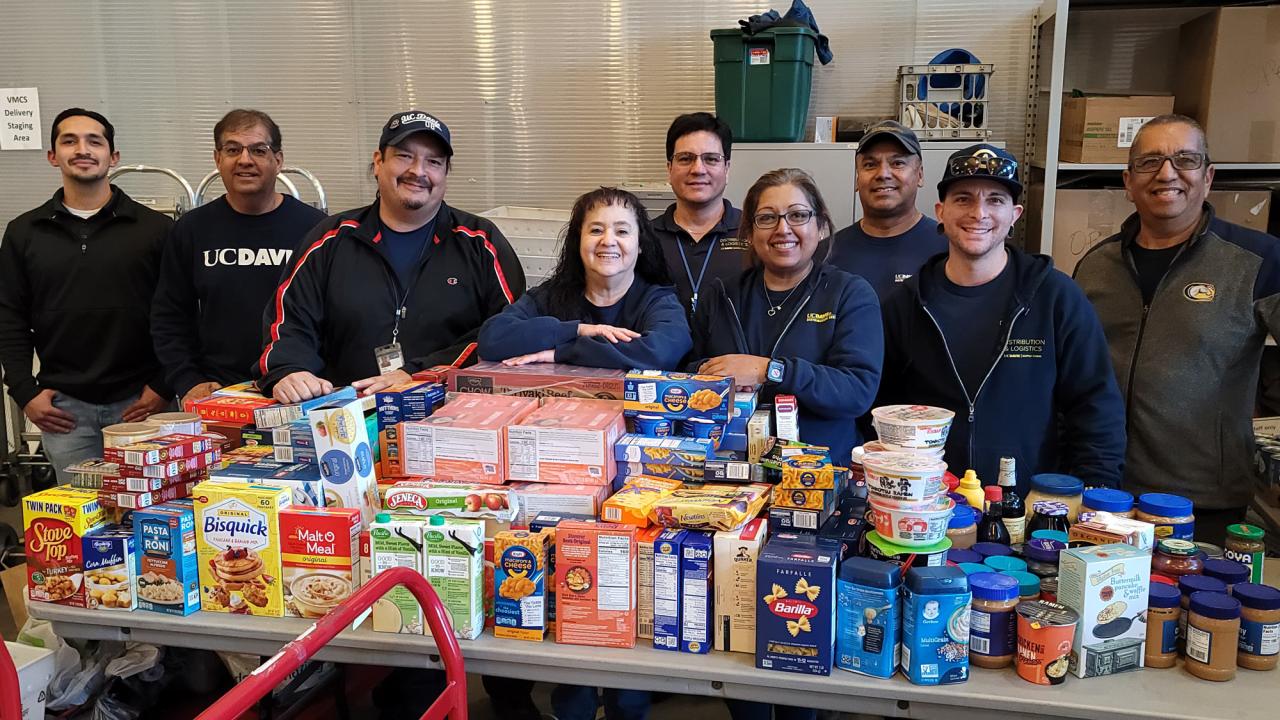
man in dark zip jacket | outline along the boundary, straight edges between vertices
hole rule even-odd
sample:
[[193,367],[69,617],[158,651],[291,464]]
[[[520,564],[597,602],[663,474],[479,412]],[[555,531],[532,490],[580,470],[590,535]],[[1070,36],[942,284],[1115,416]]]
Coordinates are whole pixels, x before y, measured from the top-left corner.
[[[172,395],[153,351],[149,331],[151,297],[159,273],[162,243],[173,220],[137,203],[109,181],[109,170],[119,162],[112,124],[100,113],[73,107],[59,114],[52,124],[48,161],[62,172],[62,186],[49,201],[9,222],[0,245],[0,357],[9,391],[26,415],[42,432],[42,445],[61,482],[71,480],[63,468],[102,455],[102,427],[121,422],[137,422],[170,406]],[[40,375],[33,374],[33,353],[40,357]]]
[[949,253],[932,257],[918,273],[892,292],[883,304],[886,354],[879,404],[921,404],[948,408],[956,413],[946,447],[946,462],[957,475],[972,467],[986,484],[996,483],[1001,456],[1016,458],[1019,492],[1026,495],[1031,474],[1066,471],[1092,486],[1119,486],[1124,456],[1123,406],[1114,378],[1101,325],[1082,292],[1044,256],[1024,253],[1004,243],[1023,208],[1015,203],[1021,191],[1014,156],[988,145],[976,145],[952,154],[939,186],[938,218],[949,241]]
[[1127,403],[1128,431],[1125,484],[1133,493],[1162,492],[1185,496],[1195,503],[1195,539],[1222,544],[1228,524],[1242,522],[1253,494],[1253,434],[1251,421],[1258,384],[1259,364],[1267,334],[1280,334],[1280,239],[1220,220],[1205,201],[1214,177],[1203,132],[1193,119],[1172,114],[1148,121],[1134,139],[1123,181],[1137,212],[1125,221],[1119,232],[1091,249],[1076,267],[1075,276],[1103,323],[1115,372]]
[[525,290],[524,275],[515,253],[494,223],[443,203],[452,151],[449,129],[436,117],[412,110],[393,115],[385,125],[373,161],[380,196],[372,205],[332,216],[312,230],[294,252],[292,266],[285,272],[264,316],[264,346],[255,370],[260,388],[283,402],[296,402],[328,392],[335,385],[353,384],[366,395],[394,383],[409,381],[411,373],[435,365],[463,366],[475,361],[476,336],[482,323],[519,297]]

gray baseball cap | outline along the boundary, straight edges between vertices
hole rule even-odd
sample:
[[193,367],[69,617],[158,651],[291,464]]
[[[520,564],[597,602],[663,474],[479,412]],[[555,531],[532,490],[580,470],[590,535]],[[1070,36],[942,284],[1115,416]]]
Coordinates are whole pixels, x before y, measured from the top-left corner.
[[921,148],[918,138],[912,130],[894,120],[884,120],[871,124],[866,128],[858,146],[859,154],[865,148],[869,148],[872,144],[884,139],[891,139],[896,141],[912,154],[921,155]]

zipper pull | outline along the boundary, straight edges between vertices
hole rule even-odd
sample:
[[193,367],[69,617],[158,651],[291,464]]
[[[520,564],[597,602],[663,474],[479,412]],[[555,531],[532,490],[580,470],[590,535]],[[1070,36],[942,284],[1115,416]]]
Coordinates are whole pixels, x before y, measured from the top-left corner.
[[975,418],[975,408],[973,404],[970,404],[969,407],[968,422],[972,424]]
[[83,243],[81,245],[81,254],[83,255],[87,254],[87,244]]

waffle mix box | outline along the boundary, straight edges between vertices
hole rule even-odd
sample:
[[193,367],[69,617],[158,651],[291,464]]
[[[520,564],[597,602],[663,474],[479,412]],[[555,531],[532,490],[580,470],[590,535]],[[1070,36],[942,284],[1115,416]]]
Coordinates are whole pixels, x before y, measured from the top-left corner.
[[713,555],[715,562],[715,650],[754,653],[756,636],[756,576],[758,559],[768,534],[768,524],[764,518],[756,518],[737,531],[722,531],[715,533]]
[[636,528],[624,525],[563,520],[556,529],[556,569],[557,605],[556,642],[569,644],[633,648],[636,640]]
[[84,582],[85,537],[103,528],[104,513],[95,491],[56,487],[28,495],[23,500],[24,535],[27,560],[28,592],[31,601],[49,602],[76,607],[87,607],[88,597]]
[[114,524],[84,538],[84,582],[88,596],[88,607],[95,609],[131,611],[137,607],[136,586],[136,563],[135,540],[132,530]]
[[364,400],[358,398],[327,404],[311,410],[307,419],[311,427],[324,485],[324,506],[360,509],[363,524],[368,526],[379,506],[374,469],[374,458],[363,410]]
[[518,508],[516,516],[512,521],[513,526],[521,528],[528,527],[531,519],[545,512],[552,513],[561,512],[591,516],[598,516],[605,500],[609,497],[611,487],[598,485],[535,483],[513,483],[508,489],[516,499],[515,504]]
[[174,460],[196,456],[215,449],[214,441],[206,436],[179,434],[175,433],[154,438],[150,440],[129,444],[118,447],[103,447],[103,460],[113,463],[136,466],[157,465]]
[[625,429],[621,412],[615,401],[568,398],[553,398],[507,429],[507,446],[508,476],[511,480],[554,483],[606,485],[616,474],[616,463],[611,448]]
[[615,401],[623,400],[624,372],[620,370],[584,367],[557,363],[534,363],[513,367],[494,362],[481,361],[470,367],[453,370],[450,374],[450,390],[458,392],[524,396],[541,398],[564,397],[592,398]]
[[1151,554],[1127,544],[1110,544],[1088,547],[1077,547],[1062,551],[1059,562],[1059,583],[1057,602],[1079,613],[1069,666],[1072,673],[1082,678],[1113,674],[1144,667],[1146,630],[1145,615],[1148,608]]
[[629,415],[643,413],[659,413],[671,419],[703,418],[724,424],[730,417],[734,403],[734,388],[732,378],[652,370],[634,370],[626,374],[624,390],[625,411]]
[[538,400],[530,398],[463,394],[448,402],[426,420],[402,424],[401,453],[405,472],[409,475],[488,484],[502,484],[507,478],[506,447],[506,427],[521,421],[537,408]]
[[[369,553],[373,576],[394,567],[408,567],[420,573],[425,569],[425,556],[423,550],[423,533],[425,525],[423,518],[401,515],[379,514],[369,530]],[[403,586],[396,586],[374,603],[372,610],[372,629],[381,632],[423,635],[425,623],[422,610],[411,592]]]
[[756,613],[757,631],[755,647],[757,668],[820,675],[830,675],[834,656],[835,608],[834,603],[838,553],[834,546],[818,541],[806,542],[798,538],[789,539],[779,536],[766,543],[760,553],[757,564],[756,594],[759,599]]
[[654,637],[655,610],[654,561],[654,544],[658,537],[668,531],[661,527],[651,526],[637,530],[637,637],[650,639]]
[[361,581],[359,542],[361,523],[359,511],[354,508],[322,508],[295,506],[283,509],[280,514],[280,539],[285,615],[312,618],[322,617],[351,594]]
[[512,530],[498,533],[494,539],[495,573],[495,637],[542,641],[546,631],[546,609],[548,570],[548,536],[540,532],[534,533],[523,530]]
[[167,504],[138,511],[133,514],[133,527],[138,558],[136,588],[138,609],[182,616],[187,615],[200,609],[200,586],[194,510],[173,504]]
[[246,483],[203,482],[194,490],[196,533],[201,590],[201,610],[278,617],[283,615],[279,521],[280,511],[290,504],[290,491],[284,488]]
[[423,550],[425,558],[425,574],[449,614],[455,636],[461,639],[474,639],[482,633],[485,625],[484,598],[484,526],[480,520],[450,519],[438,515],[431,518],[423,533]]

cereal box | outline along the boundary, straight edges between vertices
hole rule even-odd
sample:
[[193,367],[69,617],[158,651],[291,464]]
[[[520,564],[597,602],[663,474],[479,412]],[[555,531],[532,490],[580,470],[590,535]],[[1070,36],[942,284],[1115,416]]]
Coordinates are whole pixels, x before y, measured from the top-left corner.
[[175,433],[154,438],[149,440],[117,447],[103,447],[103,459],[109,462],[133,466],[156,465],[205,453],[215,449],[213,439],[204,436],[180,434]]
[[768,525],[765,519],[757,518],[735,531],[719,531],[714,535],[715,589],[715,650],[754,653],[756,630],[756,585],[757,561],[767,536]]
[[278,617],[283,615],[279,522],[280,511],[290,504],[290,492],[284,488],[246,483],[203,482],[194,490],[202,610]]
[[425,576],[430,582],[450,616],[455,636],[461,639],[476,639],[484,629],[484,526],[479,520],[449,519],[436,514],[425,527],[423,535],[423,550],[425,558]]
[[324,483],[325,506],[357,508],[361,510],[362,522],[366,525],[372,521],[378,505],[373,453],[364,418],[363,399],[357,398],[352,400],[326,404],[312,409],[308,416]]
[[499,532],[494,539],[496,597],[495,602],[496,623],[494,633],[495,637],[542,641],[546,630],[546,605],[548,536],[540,532],[534,533],[523,530]]
[[388,487],[383,498],[383,508],[396,513],[427,516],[434,515],[475,519],[490,518],[509,523],[517,516],[518,499],[508,488],[491,486],[425,481],[400,481]]
[[655,611],[654,560],[654,543],[661,534],[668,531],[661,527],[650,526],[637,531],[637,638],[654,638]]
[[632,648],[636,643],[636,585],[635,581],[636,527],[615,524],[563,521],[556,529],[556,557],[557,612],[556,637],[557,643]]
[[835,631],[834,627],[837,553],[833,546],[824,542],[789,541],[776,536],[764,545],[757,562],[756,593],[759,598],[756,615],[757,629],[755,648],[757,668],[829,676],[833,664]]
[[572,520],[592,523],[597,522],[595,514],[587,515],[564,513],[542,512],[532,518],[529,522],[529,532],[539,532],[546,535],[548,541],[547,600],[547,632],[554,632],[556,628],[556,584],[555,580],[556,564],[555,533],[559,523],[566,520]]
[[280,514],[280,541],[285,615],[312,618],[322,617],[351,594],[360,581],[359,535],[361,527],[360,512],[354,508],[322,508],[295,506],[283,509]]
[[680,481],[642,476],[628,477],[623,487],[604,502],[601,512],[601,519],[607,522],[629,524],[642,528],[651,525],[649,514],[658,501],[672,493],[683,485]]
[[594,516],[598,516],[603,503],[609,496],[611,488],[607,486],[594,485],[532,483],[514,483],[507,488],[515,498],[515,504],[518,508],[516,516],[512,521],[513,526],[522,528],[528,527],[531,519],[545,512],[561,512]]
[[652,370],[634,370],[626,374],[624,390],[624,406],[628,415],[639,413],[660,413],[671,419],[704,418],[719,423],[725,423],[730,418],[734,397],[734,387],[732,378]]
[[702,654],[709,652],[713,643],[714,589],[713,533],[698,531],[686,531],[680,545],[680,573],[681,595],[679,649],[683,652]]
[[507,429],[508,478],[512,480],[557,483],[606,485],[616,474],[616,462],[611,449],[624,430],[622,414],[614,401],[568,398],[553,398]]
[[1143,667],[1145,655],[1146,624],[1143,619],[1148,607],[1151,559],[1150,553],[1127,544],[1116,544],[1072,548],[1061,552],[1057,601],[1080,614],[1070,658],[1070,671],[1082,678],[1113,674]]
[[85,536],[100,529],[104,522],[104,513],[95,491],[70,488],[55,487],[23,497],[23,510],[29,598],[33,601],[50,602],[77,607],[86,607],[88,598],[84,582]]
[[186,410],[197,414],[205,421],[227,424],[250,425],[254,424],[254,411],[259,408],[264,408],[276,404],[275,399],[260,397],[245,397],[230,395],[215,395],[187,404]]
[[659,499],[650,509],[649,516],[651,521],[664,527],[704,530],[733,530],[739,528],[759,513],[769,496],[772,486],[765,484],[722,485],[707,484],[699,487],[682,487]]
[[594,398],[615,401],[623,400],[624,371],[619,370],[550,363],[535,363],[512,367],[495,362],[481,361],[472,366],[453,370],[449,377],[450,390],[457,392],[511,395],[546,398],[557,397]]
[[168,504],[134,512],[133,523],[136,548],[138,553],[136,591],[138,609],[184,616],[200,609],[200,588],[194,510]]
[[680,565],[680,546],[688,531],[667,529],[654,540],[653,547],[653,647],[662,650],[677,651],[679,647],[681,600]]
[[615,459],[620,462],[668,465],[693,468],[700,470],[708,459],[715,458],[711,440],[679,437],[655,437],[633,434],[623,434],[615,444]]
[[[423,550],[423,533],[425,524],[422,518],[382,513],[377,516],[369,531],[369,553],[372,569],[371,576],[394,567],[408,567],[422,574],[425,567],[425,556]],[[372,610],[373,631],[423,635],[425,623],[421,608],[411,592],[403,586],[396,586],[374,603]]]
[[445,387],[438,383],[412,381],[391,386],[376,393],[376,412],[380,431],[403,422],[422,420],[431,415],[436,407],[445,401]]
[[130,611],[136,608],[136,563],[135,540],[132,530],[117,525],[106,527],[86,537],[84,545],[84,582],[88,595],[88,607],[96,609]]
[[270,430],[306,418],[310,410],[327,404],[346,402],[356,398],[356,392],[353,387],[347,386],[333,390],[333,392],[296,403],[280,404],[254,409],[254,424],[258,430]]
[[537,399],[483,395],[462,395],[444,405],[430,417],[421,421],[405,423],[401,427],[400,449],[404,470],[408,475],[431,477],[438,480],[453,480],[501,485],[507,478],[505,447],[506,426],[519,422],[537,408]]

